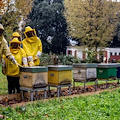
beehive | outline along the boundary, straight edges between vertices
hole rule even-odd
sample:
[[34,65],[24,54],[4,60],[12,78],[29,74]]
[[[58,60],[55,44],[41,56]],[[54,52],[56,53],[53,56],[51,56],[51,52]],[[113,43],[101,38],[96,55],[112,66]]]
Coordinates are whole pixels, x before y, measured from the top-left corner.
[[118,64],[117,65],[117,78],[120,78],[120,63]]
[[23,87],[35,88],[40,87],[45,87],[48,83],[48,67],[36,66],[32,67],[24,67],[20,68],[20,86]]
[[73,67],[73,77],[74,81],[78,82],[81,81],[79,82],[84,81],[95,81],[96,79],[97,74],[96,76],[96,70],[97,64],[94,64],[90,63],[92,64],[88,63],[76,63],[78,64],[74,64]]
[[71,84],[72,80],[72,74],[73,66],[61,65],[49,65],[48,68],[48,84],[55,85],[60,85]]
[[117,64],[110,63],[108,64],[98,64],[97,71],[97,78],[100,79],[106,79],[113,78],[117,77]]

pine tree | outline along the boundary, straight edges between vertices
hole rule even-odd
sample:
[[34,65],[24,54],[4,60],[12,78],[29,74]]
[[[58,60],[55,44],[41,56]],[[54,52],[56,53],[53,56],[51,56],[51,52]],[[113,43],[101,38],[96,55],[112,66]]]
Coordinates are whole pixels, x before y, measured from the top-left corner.
[[61,52],[65,53],[66,49],[67,41],[66,32],[67,26],[66,21],[63,15],[63,12],[64,8],[62,0],[35,0],[33,9],[32,10],[29,16],[30,22],[27,24],[36,29],[38,37],[40,37],[41,40],[43,45],[43,52],[49,53],[50,51],[54,53],[60,54]]

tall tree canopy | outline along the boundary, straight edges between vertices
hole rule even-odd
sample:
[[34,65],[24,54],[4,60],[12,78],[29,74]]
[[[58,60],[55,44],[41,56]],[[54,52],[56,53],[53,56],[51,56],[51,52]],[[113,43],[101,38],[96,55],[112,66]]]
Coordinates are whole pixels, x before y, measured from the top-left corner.
[[61,52],[65,53],[66,49],[67,42],[66,33],[67,26],[66,21],[63,15],[64,5],[62,0],[35,0],[33,9],[29,16],[30,22],[27,24],[36,29],[38,37],[42,40],[43,48],[43,52],[49,53],[50,51],[54,53],[60,54]]
[[11,0],[6,0],[5,2],[4,0],[2,7],[1,5],[2,9],[1,10],[2,12],[1,17],[2,15],[2,20],[0,21],[3,25],[5,29],[5,38],[8,40],[6,41],[10,41],[11,39],[12,33],[15,31],[17,31],[21,32],[17,29],[19,29],[19,25],[20,21],[24,20],[25,21],[27,17],[27,16],[31,10],[32,6],[32,2],[35,0],[15,0],[11,1],[13,0],[9,1]]
[[4,14],[5,10],[5,9],[8,5],[10,1],[11,0],[0,0],[0,16]]
[[109,0],[66,0],[64,1],[65,7],[65,11],[64,13],[66,17],[68,25],[68,29],[69,33],[71,36],[80,40],[81,40],[82,45],[86,45],[89,49],[95,48],[95,51],[97,51],[97,48],[100,47],[106,46],[111,39],[113,37],[117,22],[117,14],[119,10],[119,2],[114,2],[111,0],[107,1]]

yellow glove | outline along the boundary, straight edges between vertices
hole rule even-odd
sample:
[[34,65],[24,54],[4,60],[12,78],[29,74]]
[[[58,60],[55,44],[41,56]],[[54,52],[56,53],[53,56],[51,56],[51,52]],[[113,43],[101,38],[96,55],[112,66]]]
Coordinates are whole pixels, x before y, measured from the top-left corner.
[[33,67],[34,66],[34,62],[30,61],[29,64],[30,67]]
[[28,67],[28,65],[26,64],[24,65],[22,66],[24,67]]
[[38,60],[37,59],[36,55],[34,58],[34,61]]

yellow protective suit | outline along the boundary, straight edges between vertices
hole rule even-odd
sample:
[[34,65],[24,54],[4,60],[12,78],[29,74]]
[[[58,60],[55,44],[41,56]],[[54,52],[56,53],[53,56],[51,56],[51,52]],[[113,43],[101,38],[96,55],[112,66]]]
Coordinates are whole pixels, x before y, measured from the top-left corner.
[[[0,37],[0,61],[3,53],[6,57],[10,58],[12,54],[11,54],[9,49],[8,46],[7,42],[4,37],[3,35],[1,36]],[[4,30],[3,26],[2,25],[1,23],[0,25],[0,29]]]
[[[40,63],[40,59],[38,58],[36,58],[37,53],[39,50],[42,54],[42,45],[41,40],[37,37],[35,29],[32,29],[32,28],[28,26],[28,27],[25,28],[25,32],[24,33],[26,38],[22,41],[23,47],[24,51],[25,50],[27,57],[32,56],[33,62],[34,62],[34,66],[38,66]],[[25,34],[28,32],[29,32],[32,31],[34,32],[34,36],[33,37],[29,37]],[[29,63],[30,65],[30,62]]]
[[[4,54],[3,56],[4,61],[5,59],[5,67],[4,74],[8,76],[10,76],[19,77],[20,73],[19,67],[11,62],[9,59],[8,60]],[[19,38],[15,38],[11,41],[10,42],[10,50],[12,54],[15,58],[18,64],[19,63],[21,66],[23,61],[22,60],[23,57],[26,57],[26,53],[25,52],[22,48],[18,47],[17,49],[12,49],[11,44],[14,43],[20,43],[18,44],[22,43],[17,39]]]

